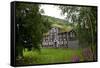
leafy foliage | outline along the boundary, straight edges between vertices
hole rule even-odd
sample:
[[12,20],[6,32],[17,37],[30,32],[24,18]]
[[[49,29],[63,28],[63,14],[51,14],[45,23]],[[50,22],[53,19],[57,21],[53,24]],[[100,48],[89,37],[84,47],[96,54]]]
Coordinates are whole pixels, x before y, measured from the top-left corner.
[[67,19],[67,21],[69,21],[73,23],[73,27],[76,29],[78,38],[79,40],[80,45],[83,47],[87,47],[91,45],[92,53],[95,54],[93,50],[93,46],[96,45],[97,39],[97,28],[96,30],[97,26],[97,15],[96,17],[97,13],[97,7],[92,7],[94,6],[90,7],[85,7],[71,6],[62,6],[58,7],[62,10],[62,14],[65,14]]
[[42,18],[42,16],[40,10],[42,9],[38,8],[41,6],[37,4],[20,3],[16,3],[16,24],[17,22],[16,27],[17,30],[15,31],[17,32],[16,37],[16,44],[17,42],[16,49],[16,57],[19,56],[23,56],[22,53],[22,52],[24,48],[28,48],[28,50],[31,50],[33,46],[34,49],[36,49],[40,50],[40,45],[42,41],[43,32],[47,32],[48,30],[49,28],[50,30],[50,22],[47,21],[49,20]]

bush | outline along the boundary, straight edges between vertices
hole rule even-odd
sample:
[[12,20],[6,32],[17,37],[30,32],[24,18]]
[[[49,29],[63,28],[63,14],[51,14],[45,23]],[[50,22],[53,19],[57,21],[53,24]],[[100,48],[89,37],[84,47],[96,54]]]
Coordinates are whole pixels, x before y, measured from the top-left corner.
[[24,60],[24,64],[35,64],[39,62],[41,58],[38,51],[25,51],[23,52]]
[[84,48],[82,52],[83,58],[84,56],[84,61],[89,61],[93,60],[93,56],[92,52],[90,48]]

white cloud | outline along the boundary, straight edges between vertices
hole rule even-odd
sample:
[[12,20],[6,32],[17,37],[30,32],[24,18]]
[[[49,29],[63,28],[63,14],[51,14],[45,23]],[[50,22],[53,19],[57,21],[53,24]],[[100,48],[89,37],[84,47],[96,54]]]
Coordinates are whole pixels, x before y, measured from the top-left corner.
[[58,18],[63,19],[65,19],[65,17],[61,15],[61,10],[59,10],[58,6],[54,5],[47,5],[43,4],[42,6],[41,4],[41,9],[43,9],[45,13],[44,15],[46,15]]

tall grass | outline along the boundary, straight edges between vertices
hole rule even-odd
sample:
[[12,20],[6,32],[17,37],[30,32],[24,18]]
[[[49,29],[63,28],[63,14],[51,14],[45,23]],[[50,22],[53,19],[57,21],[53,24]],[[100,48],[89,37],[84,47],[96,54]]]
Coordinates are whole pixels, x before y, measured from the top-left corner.
[[35,51],[36,50],[28,51],[26,48],[23,52],[24,60],[24,64],[42,64],[55,63],[68,62],[72,62],[72,58],[75,56],[79,57],[80,61],[83,61],[83,57],[81,51],[83,50],[81,49],[76,49],[78,50],[71,49],[65,48],[67,49],[61,48],[41,48],[41,52]]

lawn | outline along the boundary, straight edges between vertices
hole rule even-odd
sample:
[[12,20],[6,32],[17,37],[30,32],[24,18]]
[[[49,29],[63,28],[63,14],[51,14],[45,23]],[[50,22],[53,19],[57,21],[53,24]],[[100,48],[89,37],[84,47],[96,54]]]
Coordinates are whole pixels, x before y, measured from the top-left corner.
[[74,57],[78,57],[80,61],[83,61],[82,52],[81,53],[82,49],[76,49],[62,48],[41,48],[41,52],[36,51],[32,50],[33,51],[27,51],[27,50],[26,48],[23,52],[24,58],[24,64],[42,64],[55,63],[68,62],[72,62],[72,60]]

